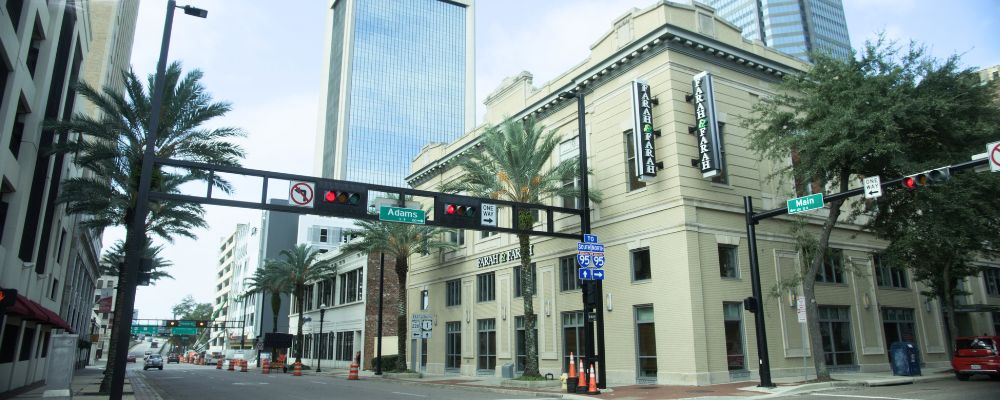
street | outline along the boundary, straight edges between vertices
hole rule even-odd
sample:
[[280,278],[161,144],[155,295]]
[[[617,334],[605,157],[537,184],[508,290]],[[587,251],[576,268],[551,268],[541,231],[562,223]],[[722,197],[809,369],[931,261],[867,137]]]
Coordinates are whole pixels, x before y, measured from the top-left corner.
[[842,388],[818,392],[798,394],[778,397],[782,399],[823,400],[868,399],[891,400],[977,400],[1000,399],[1000,380],[992,380],[983,376],[976,376],[965,383],[954,379],[919,382],[913,384],[864,388]]
[[141,365],[130,364],[129,369],[139,369],[135,372],[165,400],[202,398],[209,399],[237,398],[244,399],[313,399],[334,397],[339,398],[375,400],[380,399],[493,399],[539,398],[531,395],[522,396],[463,390],[421,385],[403,385],[398,382],[379,378],[363,378],[359,381],[348,381],[342,376],[328,376],[306,375],[296,377],[290,372],[286,374],[279,373],[261,374],[260,370],[245,372],[218,370],[213,367],[187,364],[168,364],[161,370],[141,371]]

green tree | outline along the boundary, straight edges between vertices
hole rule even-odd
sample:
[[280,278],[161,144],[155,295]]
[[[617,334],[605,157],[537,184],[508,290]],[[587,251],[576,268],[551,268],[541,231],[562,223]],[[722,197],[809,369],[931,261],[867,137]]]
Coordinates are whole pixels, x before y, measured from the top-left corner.
[[277,332],[278,318],[282,300],[281,297],[283,294],[290,293],[292,288],[288,284],[289,282],[281,276],[281,269],[276,267],[274,263],[267,263],[262,267],[257,269],[251,277],[247,279],[247,290],[241,298],[241,300],[254,294],[270,295],[270,302],[272,310],[272,333]]
[[360,220],[355,223],[359,227],[351,232],[358,238],[340,247],[342,253],[362,252],[366,254],[378,252],[384,253],[395,261],[395,271],[401,291],[398,295],[396,329],[398,354],[394,368],[397,371],[406,371],[406,347],[408,322],[406,320],[407,307],[406,290],[409,257],[414,254],[427,252],[433,249],[452,249],[458,247],[454,244],[441,239],[446,230],[430,226],[365,220]]
[[318,256],[323,253],[305,244],[298,244],[297,246],[280,252],[283,259],[267,261],[264,268],[269,269],[274,269],[273,273],[281,283],[281,287],[289,287],[295,298],[296,308],[300,314],[297,325],[296,339],[297,343],[296,350],[296,363],[300,363],[304,343],[302,335],[304,306],[304,293],[307,284],[324,279],[337,270],[329,260],[317,260]]
[[[568,159],[546,168],[561,140],[554,130],[545,131],[545,127],[534,120],[507,119],[501,125],[488,127],[481,138],[482,149],[459,161],[458,166],[463,173],[458,178],[442,185],[441,190],[446,192],[465,193],[474,196],[523,203],[542,204],[543,200],[562,197],[580,197],[580,191],[572,185],[564,185],[568,181],[572,181],[579,173],[579,158]],[[521,258],[520,291],[523,297],[525,328],[525,344],[526,362],[524,376],[539,376],[538,359],[537,316],[534,311],[533,301],[535,273],[531,269],[530,234],[517,234]],[[531,209],[520,209],[516,222],[519,229],[531,229],[535,221]],[[600,202],[600,194],[592,189],[589,194],[592,201]]]
[[[121,94],[109,86],[99,90],[84,83],[78,84],[77,93],[96,106],[97,115],[77,113],[70,120],[47,123],[53,130],[72,139],[54,147],[54,152],[73,153],[74,163],[93,173],[63,180],[58,200],[66,204],[68,213],[89,215],[81,226],[99,231],[111,226],[128,226],[134,212],[152,100],[146,89],[154,86],[155,75],[150,75],[145,86],[133,71],[123,73],[125,91]],[[242,130],[233,127],[205,128],[206,123],[229,112],[231,108],[228,102],[215,102],[201,83],[202,73],[196,69],[182,75],[180,64],[175,62],[168,67],[164,76],[166,86],[155,148],[156,157],[204,162],[217,165],[237,166],[244,155],[242,148],[228,140],[243,136]],[[142,237],[152,234],[169,242],[176,236],[194,237],[193,230],[205,226],[202,206],[160,200],[151,204]],[[158,165],[153,174],[153,190],[167,192],[176,191],[181,184],[197,180],[204,181],[227,193],[231,193],[231,184],[220,177],[195,170],[180,173],[163,171]],[[118,341],[113,332],[108,366],[101,387],[102,392],[107,392],[118,349],[114,344]],[[124,323],[120,319],[125,313],[116,308],[114,325]],[[126,232],[126,238],[134,237],[131,232]],[[119,274],[119,282],[124,275],[123,269]]]
[[[207,320],[211,319],[212,307],[211,303],[199,303],[190,295],[186,295],[179,303],[174,305],[171,309],[173,319],[198,321],[199,320]],[[169,341],[172,345],[184,348],[188,343],[189,339],[186,335],[182,336],[177,336],[171,335]]]
[[[172,262],[163,258],[159,255],[163,248],[159,245],[151,246],[148,239],[144,249],[144,258],[148,258],[152,260],[152,266],[150,282],[152,283],[165,278],[174,279],[165,269],[174,266]],[[102,257],[100,261],[102,275],[119,276],[120,272],[119,265],[124,264],[125,254],[125,242],[119,239]]]
[[[857,178],[867,176],[898,177],[915,165],[914,152],[922,149],[942,157],[958,154],[958,147],[952,147],[959,140],[970,140],[977,135],[970,132],[937,132],[919,127],[918,120],[929,126],[931,119],[976,118],[971,116],[941,114],[944,107],[941,103],[961,98],[965,93],[959,91],[949,93],[937,78],[944,67],[926,56],[923,48],[913,44],[904,49],[880,39],[867,43],[862,51],[846,61],[819,54],[813,67],[801,74],[787,76],[780,86],[778,93],[761,101],[744,121],[749,129],[750,148],[780,167],[774,177],[793,179],[799,191],[810,186],[815,190],[827,187],[836,192],[847,191]],[[816,275],[828,253],[830,235],[842,215],[844,199],[829,202],[827,216],[800,275],[806,307],[812,355],[818,379],[830,379],[824,356],[818,320],[818,305],[815,299]],[[964,104],[968,111],[985,106]]]

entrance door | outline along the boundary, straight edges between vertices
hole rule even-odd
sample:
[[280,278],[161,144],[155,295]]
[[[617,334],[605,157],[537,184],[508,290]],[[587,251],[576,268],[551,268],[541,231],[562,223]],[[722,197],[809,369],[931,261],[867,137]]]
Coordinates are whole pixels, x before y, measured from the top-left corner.
[[563,340],[563,353],[562,372],[568,372],[569,359],[571,351],[577,358],[581,355],[584,349],[584,315],[582,311],[562,312]]
[[[890,348],[893,343],[901,341],[913,342],[916,346],[914,309],[908,308],[891,308],[887,307],[882,310],[883,327],[886,349]],[[887,355],[891,363],[891,355],[887,350]]]

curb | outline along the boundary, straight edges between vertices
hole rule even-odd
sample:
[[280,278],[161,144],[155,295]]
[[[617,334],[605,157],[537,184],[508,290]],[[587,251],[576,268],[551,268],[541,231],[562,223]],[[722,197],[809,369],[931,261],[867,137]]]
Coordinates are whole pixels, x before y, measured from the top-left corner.
[[805,393],[835,388],[856,387],[874,387],[893,386],[911,384],[918,382],[923,382],[950,379],[951,375],[934,374],[929,376],[907,377],[873,380],[841,381],[826,382],[807,384],[791,387],[787,390],[778,391],[765,395],[752,398],[768,398],[793,394]]
[[587,397],[562,393],[511,389],[483,386],[463,385],[425,382],[401,379],[371,377],[374,379],[380,379],[424,386],[458,388],[469,390],[509,395],[527,395],[542,398],[556,398],[582,400],[585,399],[592,399],[591,397]]

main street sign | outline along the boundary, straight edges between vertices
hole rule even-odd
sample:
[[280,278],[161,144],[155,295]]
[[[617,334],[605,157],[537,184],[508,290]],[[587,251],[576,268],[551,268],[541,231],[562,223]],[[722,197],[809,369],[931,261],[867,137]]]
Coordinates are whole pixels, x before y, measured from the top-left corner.
[[811,195],[787,200],[787,206],[788,214],[792,214],[804,212],[822,208],[824,207],[823,193],[818,193]]
[[420,209],[403,208],[399,207],[383,206],[380,208],[379,219],[382,221],[395,222],[425,225],[425,211]]

